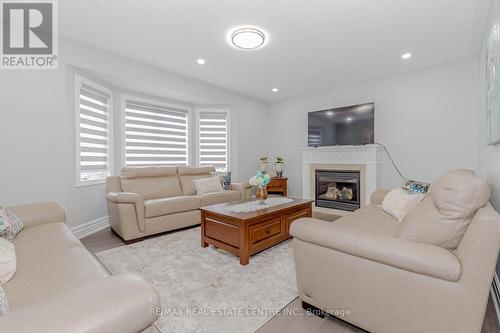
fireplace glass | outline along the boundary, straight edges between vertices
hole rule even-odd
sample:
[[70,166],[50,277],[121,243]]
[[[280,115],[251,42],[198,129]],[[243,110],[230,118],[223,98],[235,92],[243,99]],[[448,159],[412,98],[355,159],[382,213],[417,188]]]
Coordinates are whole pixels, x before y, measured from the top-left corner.
[[315,175],[315,202],[317,207],[321,207],[337,209],[349,211],[353,211],[360,208],[360,173],[356,171],[319,170],[316,170]]

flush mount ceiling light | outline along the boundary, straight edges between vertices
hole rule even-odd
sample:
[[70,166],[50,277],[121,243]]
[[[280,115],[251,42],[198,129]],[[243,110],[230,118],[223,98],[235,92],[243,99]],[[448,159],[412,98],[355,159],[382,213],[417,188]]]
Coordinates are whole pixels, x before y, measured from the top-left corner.
[[250,50],[257,49],[265,45],[268,41],[268,34],[263,30],[261,28],[248,26],[239,26],[232,29],[228,32],[227,38],[229,43],[233,46],[240,49],[246,50]]
[[277,92],[280,90],[277,88],[272,88],[272,92]]
[[204,65],[206,62],[204,59],[200,58],[201,59],[197,59],[197,63],[200,65]]
[[405,53],[401,55],[401,58],[405,60],[406,60],[412,57],[412,54],[410,53]]

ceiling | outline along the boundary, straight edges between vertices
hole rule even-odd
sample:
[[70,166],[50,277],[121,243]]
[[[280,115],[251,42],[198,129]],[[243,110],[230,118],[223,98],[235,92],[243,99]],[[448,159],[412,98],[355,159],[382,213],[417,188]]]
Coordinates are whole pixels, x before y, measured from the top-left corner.
[[[79,0],[81,1],[59,1],[60,32],[64,38],[118,54],[264,101],[273,101],[314,91],[422,68],[477,54],[490,0],[250,0]],[[226,40],[226,33],[230,28],[244,24],[259,26],[270,34],[269,43],[260,50],[242,51],[230,46]],[[404,61],[399,57],[406,52],[414,54],[410,60]],[[205,65],[196,64],[198,57],[207,60]],[[276,94],[270,90],[274,87],[280,88]]]

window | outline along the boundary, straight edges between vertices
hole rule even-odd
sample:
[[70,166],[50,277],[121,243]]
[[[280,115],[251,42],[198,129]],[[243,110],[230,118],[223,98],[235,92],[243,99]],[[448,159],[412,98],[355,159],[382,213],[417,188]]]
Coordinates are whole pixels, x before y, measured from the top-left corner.
[[198,161],[199,165],[214,165],[218,171],[227,171],[229,167],[229,110],[211,109],[198,109]]
[[188,165],[189,157],[188,135],[189,117],[189,108],[182,106],[161,103],[154,101],[141,99],[128,96],[123,96],[122,101],[123,113],[124,159],[126,166],[153,165]]
[[77,124],[76,128],[77,134],[77,183],[79,186],[105,182],[105,178],[110,175],[112,167],[111,139],[112,137],[112,91],[98,84],[78,76],[76,78],[76,118]]

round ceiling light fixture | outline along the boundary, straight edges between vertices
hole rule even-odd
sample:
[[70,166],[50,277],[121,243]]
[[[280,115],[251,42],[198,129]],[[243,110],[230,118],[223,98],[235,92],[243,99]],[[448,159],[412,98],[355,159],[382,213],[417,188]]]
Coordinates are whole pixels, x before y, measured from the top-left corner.
[[401,58],[405,60],[407,60],[411,58],[412,56],[412,54],[408,52],[409,53],[405,53],[401,55]]
[[246,50],[250,50],[257,49],[265,45],[268,41],[268,34],[263,30],[261,28],[248,26],[239,26],[232,29],[228,32],[228,42],[233,46],[240,49]]

